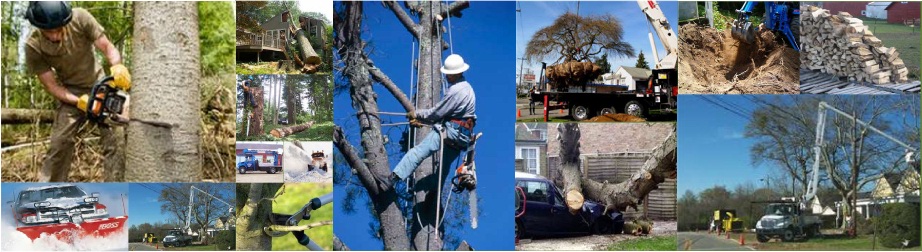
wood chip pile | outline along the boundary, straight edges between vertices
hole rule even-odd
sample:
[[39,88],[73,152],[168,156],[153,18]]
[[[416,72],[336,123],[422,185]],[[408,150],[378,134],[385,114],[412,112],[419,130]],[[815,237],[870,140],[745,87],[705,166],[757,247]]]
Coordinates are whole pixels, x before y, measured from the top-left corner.
[[835,15],[830,14],[828,10],[811,6],[801,13],[802,44],[801,59],[805,68],[848,78],[849,81],[869,82],[876,84],[908,82],[908,70],[894,47],[885,47],[881,41],[863,24],[862,20],[853,17],[848,12],[840,12]]

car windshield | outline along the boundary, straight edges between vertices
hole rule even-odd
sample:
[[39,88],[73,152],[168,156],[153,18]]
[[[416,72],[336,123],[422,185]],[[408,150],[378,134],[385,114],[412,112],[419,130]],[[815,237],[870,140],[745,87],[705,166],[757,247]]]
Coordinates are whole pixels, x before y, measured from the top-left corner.
[[784,204],[772,204],[774,205],[769,205],[766,209],[766,214],[781,215],[789,215],[793,213],[793,207],[795,206]]
[[20,197],[20,202],[25,203],[40,202],[48,199],[67,198],[76,198],[85,197],[86,195],[84,192],[75,186],[67,186],[65,187],[61,187],[49,188],[38,190],[25,191],[21,192]]
[[169,231],[167,234],[167,235],[178,236],[182,234],[178,231],[174,230],[175,231]]

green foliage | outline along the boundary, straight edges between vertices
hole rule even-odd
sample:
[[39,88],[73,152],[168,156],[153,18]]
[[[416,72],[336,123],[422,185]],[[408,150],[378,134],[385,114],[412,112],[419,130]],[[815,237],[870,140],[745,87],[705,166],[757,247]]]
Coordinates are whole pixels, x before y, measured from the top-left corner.
[[647,238],[633,239],[612,244],[607,247],[607,250],[612,251],[673,251],[677,249],[677,240],[676,236],[673,235],[669,236],[658,236]]
[[912,247],[919,246],[920,242],[920,229],[919,204],[901,203],[892,203],[890,204],[884,204],[882,214],[879,218],[880,222],[878,227],[881,243],[884,247],[895,248],[900,248],[904,247],[903,242],[908,240],[908,247]]
[[233,71],[235,52],[235,36],[234,31],[236,26],[233,11],[229,2],[213,1],[207,1],[203,2],[198,2],[201,59],[202,70],[205,75],[228,72]]
[[236,250],[236,241],[235,232],[231,230],[226,230],[224,231],[219,231],[215,238],[215,246],[220,250]]
[[649,64],[646,60],[644,55],[641,50],[638,56],[637,62],[636,62],[635,66],[636,68],[651,69],[649,68]]
[[[332,184],[308,183],[298,183],[296,184],[285,184],[280,191],[280,195],[276,197],[272,207],[274,213],[290,214],[299,210],[313,198],[333,192]],[[332,225],[327,225],[305,231],[305,233],[321,247],[327,250],[332,250],[333,229]],[[299,244],[293,235],[289,234],[281,237],[272,238],[272,246],[273,250],[305,250],[305,247]],[[305,225],[321,221],[333,220],[333,211],[335,203],[331,203],[311,212],[311,220],[302,220],[298,225]]]
[[593,62],[600,67],[602,73],[610,73],[612,69],[611,70],[611,65],[608,61],[608,53],[604,53]]

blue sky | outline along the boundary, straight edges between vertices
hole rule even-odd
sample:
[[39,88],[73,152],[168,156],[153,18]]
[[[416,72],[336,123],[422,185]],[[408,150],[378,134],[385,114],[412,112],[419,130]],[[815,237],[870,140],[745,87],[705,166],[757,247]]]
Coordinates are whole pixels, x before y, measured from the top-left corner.
[[[471,68],[464,74],[476,92],[478,121],[476,131],[484,132],[484,138],[478,142],[478,190],[481,201],[479,227],[473,231],[469,226],[462,230],[461,238],[479,250],[513,250],[514,234],[512,213],[514,196],[511,189],[514,177],[513,143],[514,119],[511,113],[514,106],[514,65],[514,45],[503,41],[512,41],[515,33],[514,20],[515,2],[472,2],[470,8],[463,11],[463,18],[451,18],[454,53],[462,55]],[[412,38],[392,13],[380,4],[370,2],[365,4],[364,38],[375,53],[370,56],[375,62],[405,93],[409,92]],[[340,208],[345,204],[337,204],[334,228],[339,237],[351,248],[357,250],[380,250],[383,244],[369,234],[368,228],[373,216],[363,208],[348,216]],[[359,146],[357,125],[352,104],[347,91],[334,97],[334,121],[343,127],[348,138],[354,146]],[[381,85],[375,85],[380,111],[395,112],[406,112]],[[391,141],[397,141],[405,127],[393,127],[384,129]],[[337,184],[335,188],[337,201],[343,200],[345,188]],[[406,120],[401,115],[384,118],[397,122]],[[395,167],[400,156],[391,156],[390,165]],[[367,200],[361,198],[356,207],[367,207]],[[443,59],[450,53],[447,49],[443,55]]]
[[[680,95],[679,102],[684,109],[678,116],[678,143],[679,151],[678,164],[679,168],[677,193],[681,196],[687,190],[697,193],[705,189],[718,185],[724,185],[731,189],[736,185],[752,181],[756,186],[761,186],[759,179],[767,177],[771,168],[764,165],[757,167],[753,166],[750,157],[750,147],[756,141],[743,137],[748,120],[706,101],[699,95]],[[751,111],[756,107],[750,101],[739,95],[709,95],[709,97],[729,102],[746,111]]]
[[[88,194],[96,192],[100,193],[99,199],[102,204],[106,205],[111,216],[121,216],[128,212],[123,208],[121,195],[124,195],[126,207],[129,201],[129,189],[127,183],[72,183],[83,189]],[[7,223],[11,220],[9,205],[5,202],[13,200],[17,197],[19,192],[30,187],[37,187],[55,184],[63,184],[61,183],[3,183],[0,186],[2,189],[2,198],[4,214],[4,218],[3,223]],[[133,218],[129,215],[129,222]]]
[[[159,222],[166,223],[175,218],[172,214],[165,213],[161,213],[160,208],[162,204],[157,200],[163,187],[161,183],[130,183],[128,187],[132,193],[133,197],[129,204],[134,207],[130,214],[129,225],[138,225],[144,223],[155,223]],[[224,199],[231,198],[228,196],[220,196]],[[196,198],[202,194],[198,193]]]
[[[609,62],[612,67],[612,71],[623,65],[633,67],[636,63],[636,55],[642,51],[652,69],[655,63],[649,41],[648,34],[652,28],[638,5],[636,1],[599,2],[593,1],[581,1],[579,5],[579,15],[584,16],[611,13],[616,16],[625,28],[624,39],[635,49],[635,57],[628,58],[608,56]],[[521,20],[518,13],[514,13],[516,18],[516,31],[515,35],[516,45],[515,57],[520,58],[524,55],[525,47],[533,34],[540,29],[551,25],[557,17],[569,11],[576,12],[577,6],[577,1],[548,2],[542,1],[538,2],[525,1],[521,3]],[[673,30],[677,32],[678,8],[676,1],[658,1]],[[665,55],[665,50],[654,32],[654,38],[660,58]],[[540,60],[531,64],[525,63],[525,68],[531,68],[537,75],[540,71]],[[518,73],[521,61],[516,60],[516,73]],[[546,59],[552,61],[556,59]]]

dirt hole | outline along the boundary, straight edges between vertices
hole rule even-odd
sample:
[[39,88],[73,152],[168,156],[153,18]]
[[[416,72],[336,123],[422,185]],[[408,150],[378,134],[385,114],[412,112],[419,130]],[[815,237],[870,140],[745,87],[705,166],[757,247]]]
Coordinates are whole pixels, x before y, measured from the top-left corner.
[[680,27],[679,35],[680,39],[679,68],[680,92],[685,93],[798,93],[799,74],[798,69],[800,65],[799,53],[776,38],[775,34],[767,30],[760,31],[752,44],[744,43],[733,38],[729,29],[722,31],[693,24],[688,24]]

